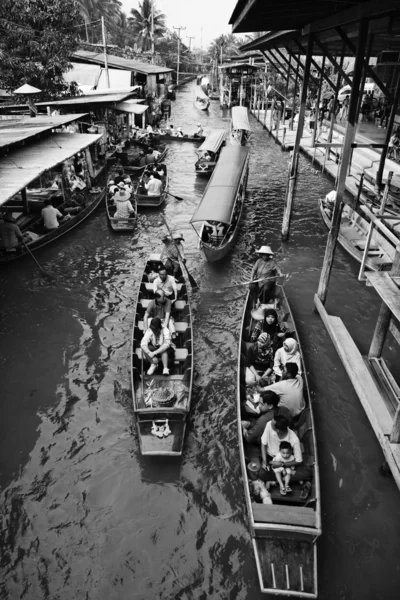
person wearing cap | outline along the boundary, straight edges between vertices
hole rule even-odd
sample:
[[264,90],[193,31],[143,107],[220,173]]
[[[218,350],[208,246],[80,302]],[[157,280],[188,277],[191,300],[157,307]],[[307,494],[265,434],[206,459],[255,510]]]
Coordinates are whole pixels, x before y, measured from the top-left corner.
[[200,123],[197,124],[197,129],[195,133],[194,132],[194,137],[203,137],[203,129]]
[[163,327],[160,317],[154,317],[151,322],[149,329],[145,333],[140,344],[145,358],[150,362],[150,367],[147,372],[148,375],[152,375],[157,369],[159,365],[160,357],[163,367],[163,375],[169,375],[168,360],[168,352],[171,347],[171,336],[169,330],[165,327]]
[[15,221],[11,213],[6,213],[0,217],[0,249],[4,250],[7,252],[14,252],[20,243],[24,242],[24,237]]
[[174,320],[171,316],[171,301],[165,297],[165,293],[163,289],[157,289],[155,293],[155,298],[149,302],[144,317],[144,331],[147,331],[153,318],[157,317],[161,319],[163,327],[168,328],[171,334],[173,340],[176,336],[176,332]]
[[134,209],[130,201],[131,194],[129,192],[125,187],[124,183],[120,183],[118,187],[118,191],[114,194],[113,199],[116,206],[116,211],[113,217],[116,218],[127,219],[133,217],[135,213]]
[[182,242],[185,241],[183,235],[180,233],[173,233],[172,239],[166,235],[161,240],[164,245],[161,255],[161,259],[167,270],[167,272],[176,276],[180,268],[180,259],[186,264],[186,260],[184,252],[184,248]]
[[[273,298],[274,296],[276,282],[276,278],[282,275],[282,273],[274,258],[274,254],[269,246],[265,245],[260,247],[256,252],[259,256],[251,272],[251,278],[252,282],[249,287],[251,295],[255,301],[260,301],[264,303]],[[262,281],[254,281],[260,279]]]

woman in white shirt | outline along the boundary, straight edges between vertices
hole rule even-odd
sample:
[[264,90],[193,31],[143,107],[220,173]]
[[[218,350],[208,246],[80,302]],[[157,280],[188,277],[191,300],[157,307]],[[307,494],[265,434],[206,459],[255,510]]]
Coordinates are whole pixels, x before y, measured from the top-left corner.
[[171,346],[171,335],[169,331],[166,327],[162,327],[162,323],[160,317],[154,317],[151,321],[149,328],[145,333],[141,341],[141,347],[145,357],[150,363],[150,367],[147,372],[148,375],[152,375],[157,370],[161,357],[161,361],[163,366],[163,375],[169,375],[168,360],[168,351]]

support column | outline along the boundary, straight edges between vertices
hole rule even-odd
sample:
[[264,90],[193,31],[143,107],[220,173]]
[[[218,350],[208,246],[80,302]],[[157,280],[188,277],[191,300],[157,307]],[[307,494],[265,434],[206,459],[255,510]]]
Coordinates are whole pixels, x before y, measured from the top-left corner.
[[298,124],[291,162],[290,166],[288,186],[287,185],[282,228],[282,239],[284,240],[288,239],[290,224],[296,179],[299,149],[304,127],[305,108],[307,96],[307,89],[309,78],[312,55],[314,37],[311,33],[309,37],[305,66],[304,65],[304,70],[299,117]]
[[[322,73],[324,73],[326,56],[324,54],[322,64],[322,72],[320,76],[320,83],[318,89],[317,96],[316,109],[314,117],[315,121],[314,122],[314,130],[312,134],[312,140],[311,145],[314,149],[315,143],[317,136],[318,125],[319,115],[320,110],[319,109],[321,98],[322,87],[323,81],[323,77]],[[314,157],[315,155],[315,149],[314,151]]]
[[[336,121],[336,114],[338,99],[338,94],[341,87],[343,69],[343,65],[346,45],[343,41],[341,57],[340,60],[340,64],[338,68],[338,73],[336,85],[334,92],[334,97],[333,108],[331,118],[330,128],[327,140],[329,145],[332,141],[333,135],[334,125]],[[324,171],[325,165],[326,160],[330,158],[330,146],[325,147],[324,161],[322,171]]]
[[293,126],[295,114],[296,101],[297,93],[298,80],[300,64],[300,53],[299,56],[298,61],[296,67],[295,79],[293,96],[292,107],[292,113],[290,121],[290,125],[289,127],[293,132]]
[[[380,312],[374,332],[368,356],[369,359],[375,357],[377,358],[381,357],[385,340],[389,327],[392,314],[386,303],[382,302]],[[398,276],[400,273],[400,245],[396,247],[396,252],[390,273],[393,276]]]
[[328,236],[326,249],[317,294],[322,303],[325,304],[334,257],[337,239],[340,227],[347,171],[351,150],[351,146],[354,140],[357,122],[357,113],[358,97],[362,73],[364,58],[364,52],[367,39],[369,20],[363,19],[359,23],[358,44],[354,67],[353,84],[351,92],[348,119],[338,175],[337,193],[332,218],[332,224]]

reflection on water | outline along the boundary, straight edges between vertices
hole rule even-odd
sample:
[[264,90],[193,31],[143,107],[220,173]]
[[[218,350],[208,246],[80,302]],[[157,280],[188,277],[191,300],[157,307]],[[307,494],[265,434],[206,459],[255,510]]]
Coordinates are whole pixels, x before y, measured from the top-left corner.
[[[397,598],[400,527],[398,492],[392,480],[382,478],[377,470],[382,460],[381,450],[318,316],[312,310],[327,234],[317,212],[317,198],[331,189],[330,181],[314,171],[307,160],[301,157],[291,238],[282,245],[280,234],[288,158],[253,119],[247,204],[239,240],[231,256],[219,265],[208,265],[198,253],[196,236],[188,222],[207,183],[194,175],[195,147],[189,143],[171,143],[167,157],[171,192],[184,198],[181,203],[170,197],[163,212],[173,228],[184,233],[189,270],[201,286],[193,300],[196,370],[193,404],[182,461],[162,461],[140,458],[131,402],[129,365],[130,333],[138,284],[146,254],[159,248],[164,225],[157,211],[142,213],[134,236],[117,236],[109,231],[103,207],[76,230],[50,248],[37,253],[38,260],[55,275],[53,280],[43,279],[29,258],[0,271],[2,307],[0,437],[2,502],[0,599],[117,599],[261,599],[247,525],[238,454],[235,405],[238,337],[246,287],[223,288],[248,279],[257,245],[271,244],[289,277],[285,286],[296,318],[308,366],[317,427],[322,489],[323,535],[319,542],[319,577],[320,599]],[[357,266],[341,249],[337,251],[327,309],[342,317],[363,352],[368,348],[379,307],[375,292],[356,281]],[[180,92],[173,108],[173,124],[190,133],[200,121],[207,133],[213,127],[228,126],[228,115],[213,101],[208,115],[194,109],[190,84]],[[394,365],[394,351],[389,340],[388,360]]]

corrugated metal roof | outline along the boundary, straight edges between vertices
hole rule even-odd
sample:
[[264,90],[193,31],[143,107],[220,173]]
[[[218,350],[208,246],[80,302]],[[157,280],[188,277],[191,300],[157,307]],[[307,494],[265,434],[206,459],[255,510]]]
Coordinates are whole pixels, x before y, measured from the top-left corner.
[[54,134],[50,137],[39,141],[33,146],[23,148],[12,151],[5,157],[0,160],[0,206],[28,185],[43,173],[75,155],[79,151],[91,145],[103,136],[97,134]]
[[237,130],[244,130],[249,131],[251,130],[248,115],[248,111],[247,107],[241,106],[234,106],[231,110],[231,115],[232,129]]
[[249,67],[255,70],[261,67],[259,67],[259,66],[245,62],[237,62],[233,63],[226,63],[218,66],[218,68],[222,69],[233,68],[238,68],[240,67],[248,69]]
[[227,131],[223,129],[216,129],[212,130],[198,150],[198,152],[202,151],[206,151],[217,152],[225,139],[227,134]]
[[65,115],[55,116],[39,115],[34,118],[12,119],[0,120],[0,148],[23,141],[45,131],[60,127],[63,125],[84,117],[87,113]]
[[[98,94],[100,95],[91,94],[87,96],[80,96],[63,100],[45,102],[44,104],[47,106],[62,106],[85,105],[95,104],[102,103],[111,103],[120,102],[129,97],[132,93],[132,91],[127,92],[116,93]],[[43,103],[37,103],[39,105]]]
[[[159,74],[174,71],[166,67],[139,62],[129,59],[122,58],[117,56],[107,54],[107,58],[108,66],[111,68],[123,69],[144,74]],[[98,53],[80,50],[71,55],[71,60],[75,61],[79,60],[104,66],[104,53]]]
[[213,220],[225,223],[230,223],[231,219],[237,191],[249,151],[249,147],[237,146],[227,146],[222,149],[220,156],[201,201],[198,207],[190,221],[192,223],[209,220]]

